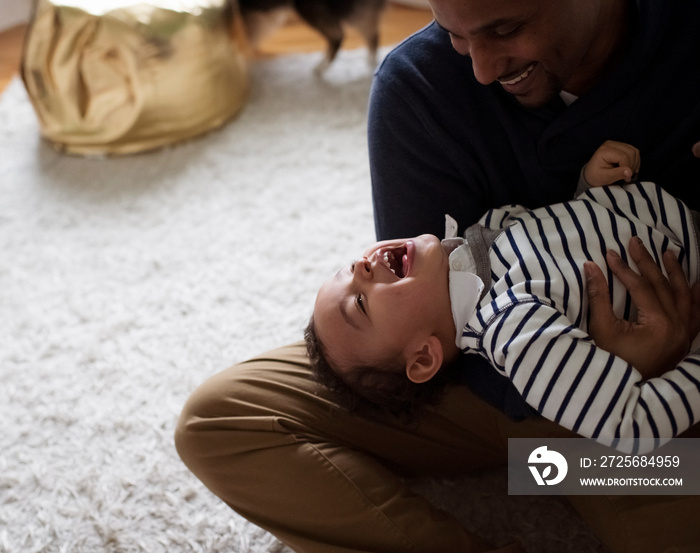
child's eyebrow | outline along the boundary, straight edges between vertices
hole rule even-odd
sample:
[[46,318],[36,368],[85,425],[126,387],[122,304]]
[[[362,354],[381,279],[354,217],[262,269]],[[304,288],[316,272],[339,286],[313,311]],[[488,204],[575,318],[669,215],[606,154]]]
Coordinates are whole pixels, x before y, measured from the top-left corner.
[[347,269],[348,271],[348,266],[343,266],[338,270],[334,276],[335,279],[338,279]]

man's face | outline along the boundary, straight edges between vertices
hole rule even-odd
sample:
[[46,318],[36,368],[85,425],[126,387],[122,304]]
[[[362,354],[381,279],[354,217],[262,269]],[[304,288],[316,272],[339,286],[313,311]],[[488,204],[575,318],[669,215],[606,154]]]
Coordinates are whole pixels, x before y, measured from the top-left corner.
[[317,296],[314,313],[317,331],[331,361],[340,369],[380,363],[392,356],[399,362],[404,349],[421,337],[433,335],[438,327],[445,326],[445,316],[451,321],[448,279],[448,256],[441,246],[439,239],[432,235],[423,235],[410,239],[379,242],[364,252],[363,257],[342,269],[322,286]]
[[471,57],[475,76],[480,83],[487,85],[497,81],[524,106],[537,107],[544,105],[563,89],[576,94],[581,93],[566,86],[575,87],[575,77],[585,64],[596,34],[596,19],[600,12],[599,2],[595,0],[430,0],[436,22],[449,33],[456,52]]

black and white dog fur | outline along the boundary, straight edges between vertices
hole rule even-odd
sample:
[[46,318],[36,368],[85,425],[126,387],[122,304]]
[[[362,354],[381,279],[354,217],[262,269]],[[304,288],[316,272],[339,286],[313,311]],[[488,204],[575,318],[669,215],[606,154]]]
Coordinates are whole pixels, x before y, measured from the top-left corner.
[[255,48],[264,37],[283,23],[291,12],[296,12],[300,18],[323,35],[327,42],[326,56],[315,69],[316,73],[321,74],[328,68],[335,58],[344,38],[344,26],[348,25],[357,29],[366,42],[368,49],[368,61],[373,67],[376,63],[377,51],[379,39],[379,21],[387,0],[237,0],[251,46]]

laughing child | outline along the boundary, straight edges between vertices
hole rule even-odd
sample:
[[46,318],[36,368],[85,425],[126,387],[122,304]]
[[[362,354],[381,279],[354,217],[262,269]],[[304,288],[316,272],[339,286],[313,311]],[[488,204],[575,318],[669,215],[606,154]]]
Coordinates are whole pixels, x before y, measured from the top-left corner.
[[[697,214],[651,182],[606,186],[621,179],[631,183],[639,165],[638,151],[629,145],[606,141],[582,170],[582,182],[589,186],[576,200],[532,210],[515,205],[489,211],[460,238],[439,239],[433,235],[379,242],[324,283],[319,292],[305,336],[312,366],[319,380],[342,393],[349,407],[365,402],[393,415],[409,412],[443,388],[444,368],[463,354],[478,354],[487,359],[496,371],[507,377],[534,411],[583,436],[612,446],[618,438],[654,438],[659,445],[693,425],[700,417],[700,353],[697,339],[676,365],[649,379],[650,373],[597,346],[588,333],[586,278],[580,268],[590,262],[603,265],[608,251],[635,266],[632,260],[644,246],[658,263],[671,254],[679,261],[690,284],[700,281]],[[637,312],[624,285],[609,273],[609,291],[616,316],[633,321]],[[456,224],[448,218],[448,236],[456,235]]]

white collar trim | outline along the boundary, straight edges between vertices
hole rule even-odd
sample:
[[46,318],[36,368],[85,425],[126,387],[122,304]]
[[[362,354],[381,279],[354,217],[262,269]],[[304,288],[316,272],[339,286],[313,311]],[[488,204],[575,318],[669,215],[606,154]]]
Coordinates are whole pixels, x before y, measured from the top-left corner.
[[470,248],[465,238],[455,238],[457,233],[457,224],[450,216],[446,215],[446,238],[445,242],[449,242],[452,248],[458,240],[459,244],[449,255],[449,290],[452,314],[456,332],[455,344],[459,347],[462,331],[475,311],[484,288],[484,283],[476,274],[476,265]]

